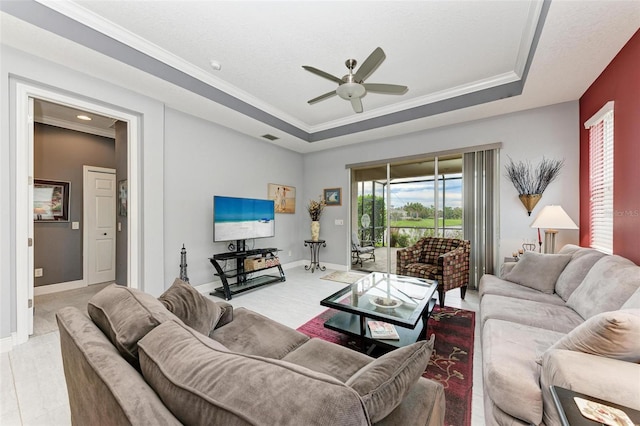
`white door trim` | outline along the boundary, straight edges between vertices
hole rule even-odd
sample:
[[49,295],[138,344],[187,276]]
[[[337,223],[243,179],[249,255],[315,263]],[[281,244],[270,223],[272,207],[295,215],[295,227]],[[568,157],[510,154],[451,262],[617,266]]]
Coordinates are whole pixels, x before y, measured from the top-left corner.
[[112,117],[127,123],[128,157],[128,251],[127,286],[140,289],[142,254],[141,250],[142,238],[142,227],[139,207],[141,203],[140,197],[141,173],[139,153],[141,145],[140,124],[141,117],[105,106],[96,102],[46,89],[29,83],[18,81],[16,85],[15,112],[16,144],[16,201],[13,211],[15,219],[15,248],[16,252],[14,265],[16,277],[16,334],[15,345],[28,341],[30,320],[29,293],[33,286],[33,272],[29,266],[33,259],[26,241],[33,236],[28,232],[33,220],[32,207],[33,203],[32,194],[29,190],[30,186],[29,164],[32,160],[33,143],[28,134],[30,125],[29,108],[29,98],[36,98]]
[[83,227],[82,225],[83,232],[83,278],[84,286],[87,286],[89,282],[88,277],[89,266],[88,264],[89,258],[88,253],[89,243],[90,245],[89,236],[90,233],[87,228],[88,220],[88,214],[86,194],[87,194],[87,185],[89,177],[89,172],[106,173],[116,175],[116,169],[83,165]]

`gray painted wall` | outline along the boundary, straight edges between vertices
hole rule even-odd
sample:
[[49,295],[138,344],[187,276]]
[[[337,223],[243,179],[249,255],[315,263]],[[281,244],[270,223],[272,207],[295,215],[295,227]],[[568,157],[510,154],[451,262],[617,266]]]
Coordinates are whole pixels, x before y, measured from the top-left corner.
[[[40,179],[66,181],[70,182],[70,213],[68,222],[34,222],[34,268],[43,268],[43,276],[34,280],[36,287],[51,284],[69,282],[83,279],[83,255],[82,234],[84,226],[83,221],[83,165],[89,165],[110,168],[115,168],[115,143],[113,139],[47,125],[36,123],[34,129],[34,178]],[[80,222],[80,229],[74,231],[71,226],[73,221]]]
[[[128,216],[122,216],[118,213],[116,217],[118,227],[116,233],[116,282],[121,285],[127,285],[128,249]],[[116,132],[115,139],[116,181],[119,189],[119,182],[128,179],[128,150],[127,123],[119,121],[114,124]]]
[[183,243],[187,251],[188,275],[193,286],[214,281],[214,269],[208,260],[213,254],[227,251],[227,243],[213,243],[213,195],[219,195],[267,199],[267,183],[285,184],[296,187],[296,214],[276,214],[275,219],[276,230],[274,238],[254,239],[255,247],[276,247],[283,250],[279,254],[284,264],[303,259],[303,239],[308,236],[300,226],[305,215],[304,173],[302,155],[255,139],[198,118],[167,108],[165,119],[166,124],[165,147],[165,232],[165,284],[170,285],[174,278],[179,276],[180,252]]
[[[315,197],[322,193],[323,188],[343,187],[343,200],[349,200],[349,174],[344,165],[435,152],[501,142],[503,146],[500,155],[501,166],[500,193],[500,228],[498,261],[521,246],[524,240],[537,240],[537,230],[529,227],[535,216],[546,204],[560,204],[575,222],[579,222],[579,150],[578,101],[559,104],[460,124],[372,142],[347,146],[304,155],[305,193]],[[565,159],[565,165],[556,181],[549,186],[529,218],[512,184],[504,175],[504,165],[510,156],[515,161],[530,160],[534,165],[544,157],[554,159]],[[347,202],[339,207],[326,208],[321,219],[321,238],[327,239],[327,247],[321,258],[329,263],[347,264],[350,251],[349,235],[346,228],[349,221],[349,212]],[[556,243],[558,247],[568,243],[578,244],[578,230],[563,230],[558,233]],[[307,215],[301,227],[308,230],[310,221]],[[335,226],[335,219],[344,219],[345,226]]]

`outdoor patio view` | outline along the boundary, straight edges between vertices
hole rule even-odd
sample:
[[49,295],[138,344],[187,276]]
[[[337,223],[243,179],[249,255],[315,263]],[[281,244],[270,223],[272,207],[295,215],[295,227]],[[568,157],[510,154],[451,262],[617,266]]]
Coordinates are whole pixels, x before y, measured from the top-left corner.
[[[390,206],[386,202],[387,185],[386,180],[357,181],[358,190],[357,203],[357,234],[362,246],[372,245],[376,247],[375,254],[375,261],[364,262],[355,268],[371,271],[387,271],[387,256],[391,257],[390,272],[395,272],[395,254],[398,249],[410,246],[425,236],[437,236],[463,239],[462,172],[451,173],[440,174],[437,179],[437,193],[434,189],[435,180],[434,176],[428,176],[392,179],[389,184],[390,192]],[[387,225],[387,209],[389,214],[389,222]]]

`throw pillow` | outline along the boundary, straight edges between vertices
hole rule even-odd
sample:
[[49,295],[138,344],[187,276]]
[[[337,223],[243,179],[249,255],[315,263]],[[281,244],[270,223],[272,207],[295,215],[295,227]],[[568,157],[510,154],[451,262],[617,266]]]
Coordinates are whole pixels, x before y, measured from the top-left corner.
[[616,255],[601,257],[589,271],[582,283],[576,289],[567,300],[566,304],[585,319],[589,318],[600,313],[618,310],[640,286],[640,266],[635,265],[632,261]]
[[571,259],[571,255],[567,254],[543,254],[527,251],[523,255],[513,268],[502,277],[505,280],[509,281],[549,294],[554,294],[555,283],[567,264]]
[[222,313],[222,309],[213,301],[205,297],[189,284],[180,279],[175,279],[174,284],[158,298],[166,308],[183,321],[187,325],[197,331],[205,335],[209,335],[210,331],[214,329]]
[[355,391],[336,379],[300,366],[279,360],[231,352],[219,343],[182,324],[166,322],[156,328],[139,342],[141,371],[146,381],[180,422],[189,425],[308,425],[315,424],[338,425],[344,424],[361,425],[369,424],[363,403]]
[[601,258],[605,256],[605,254],[594,249],[580,248],[572,253],[572,258],[560,275],[557,280],[555,288],[556,293],[566,302],[575,289],[581,284],[588,273],[595,263]]
[[167,310],[155,297],[138,290],[115,284],[111,284],[92,297],[89,301],[87,308],[89,316],[130,364],[139,370],[137,342],[150,331],[161,323],[167,321],[180,321],[177,317]]
[[591,354],[631,362],[636,363],[640,362],[640,309],[630,309],[602,313],[592,317],[566,335],[547,350],[563,349]]
[[429,341],[420,341],[408,346],[391,351],[362,368],[346,381],[346,385],[352,387],[363,399],[372,423],[376,423],[384,418],[400,404],[409,390],[418,380],[426,369],[433,349],[435,335],[432,335]]

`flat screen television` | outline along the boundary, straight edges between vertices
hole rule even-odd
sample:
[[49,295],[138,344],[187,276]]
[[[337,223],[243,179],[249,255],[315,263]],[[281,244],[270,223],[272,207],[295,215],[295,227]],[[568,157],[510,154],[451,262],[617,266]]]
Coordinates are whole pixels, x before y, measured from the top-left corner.
[[214,242],[230,241],[272,237],[275,235],[274,209],[274,200],[268,200],[243,198],[220,196],[213,196]]

